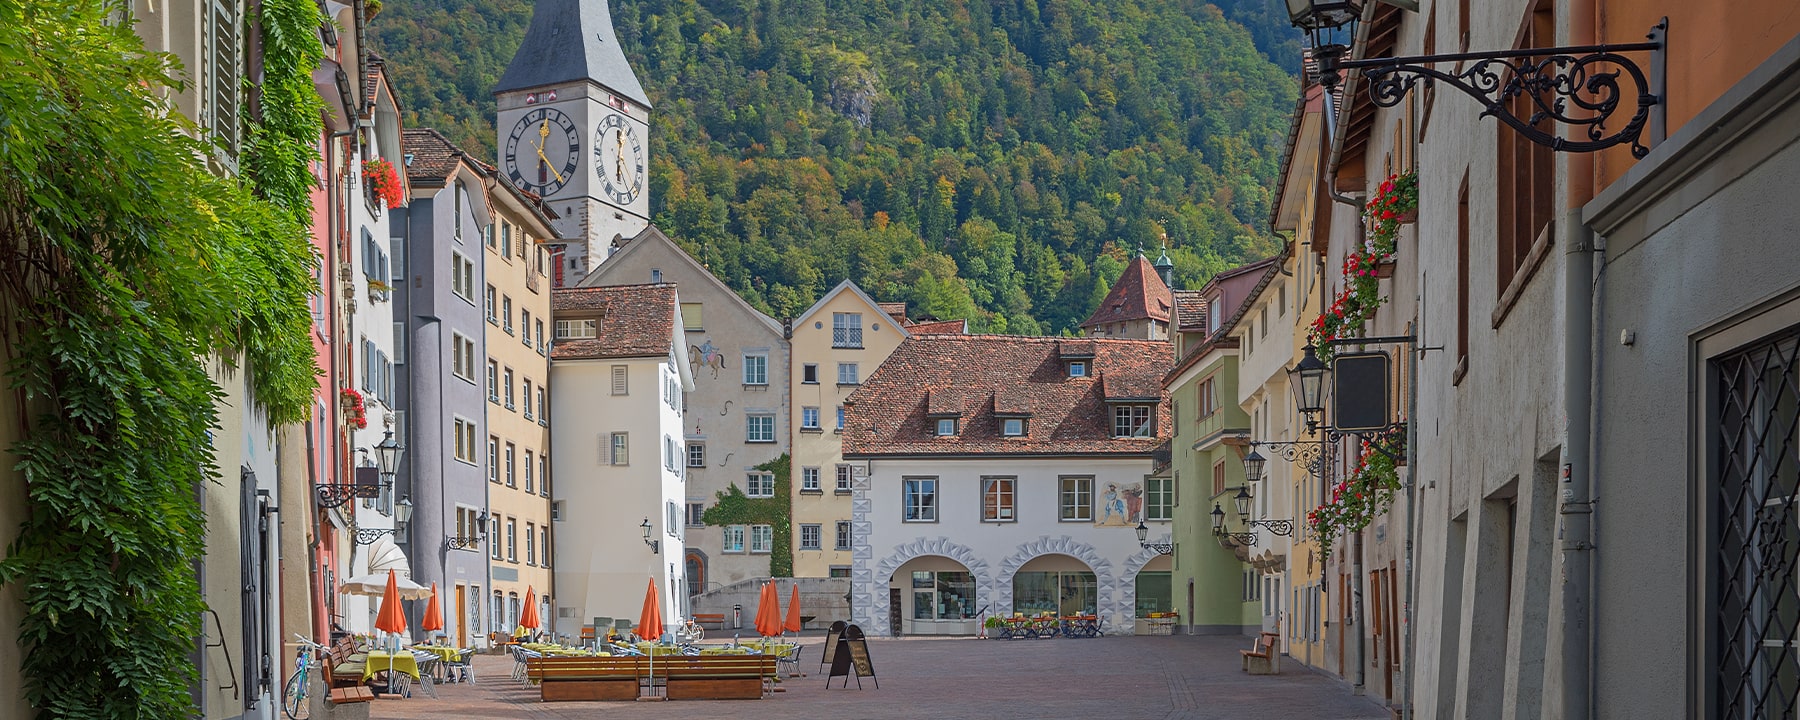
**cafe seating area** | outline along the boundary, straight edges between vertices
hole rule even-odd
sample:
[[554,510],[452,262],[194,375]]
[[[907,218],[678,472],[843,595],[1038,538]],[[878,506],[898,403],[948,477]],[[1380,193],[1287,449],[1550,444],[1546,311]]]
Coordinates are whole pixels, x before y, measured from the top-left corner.
[[999,622],[991,622],[992,638],[1000,639],[1094,638],[1104,636],[1101,619],[1096,615],[1074,615],[1062,616],[1051,613],[1040,613],[1033,616],[1015,612],[1014,616],[993,618]]

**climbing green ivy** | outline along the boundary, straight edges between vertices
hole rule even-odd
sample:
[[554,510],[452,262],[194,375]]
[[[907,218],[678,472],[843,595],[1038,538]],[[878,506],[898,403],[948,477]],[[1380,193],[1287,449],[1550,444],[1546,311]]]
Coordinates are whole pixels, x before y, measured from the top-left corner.
[[709,525],[742,525],[765,524],[772,526],[773,543],[769,573],[770,577],[793,577],[793,559],[791,513],[791,459],[786,453],[770,462],[758,465],[757,469],[774,474],[774,496],[770,498],[750,498],[734,483],[716,494],[718,503],[702,512],[702,520]]
[[67,0],[54,3],[0,3],[0,218],[0,344],[17,414],[21,439],[7,449],[26,493],[26,518],[0,561],[0,583],[13,584],[25,610],[18,631],[27,700],[43,718],[182,718],[195,714],[188,691],[196,680],[191,658],[203,605],[193,566],[205,551],[205,521],[196,490],[218,479],[212,434],[223,395],[208,369],[216,359],[240,359],[255,402],[276,423],[307,418],[315,370],[306,297],[314,264],[307,228],[310,148],[319,135],[315,108],[291,104],[318,54],[307,48],[321,19],[311,0],[265,0],[265,87],[273,89],[243,155],[244,183],[212,173],[205,162],[216,150],[170,103],[182,74],[171,56],[147,52],[118,0]]

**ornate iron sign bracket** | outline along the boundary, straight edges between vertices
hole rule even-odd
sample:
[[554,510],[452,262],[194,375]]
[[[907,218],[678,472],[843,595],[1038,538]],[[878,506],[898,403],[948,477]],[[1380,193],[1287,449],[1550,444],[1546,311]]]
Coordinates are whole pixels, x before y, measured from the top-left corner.
[[1173,543],[1164,543],[1140,541],[1140,546],[1142,549],[1151,550],[1161,555],[1168,555],[1173,553]]
[[369,545],[374,543],[383,536],[392,534],[397,535],[397,529],[357,529],[354,542],[358,545]]
[[1247,527],[1252,531],[1259,526],[1266,528],[1273,534],[1279,536],[1291,536],[1294,528],[1294,521],[1290,519],[1276,520],[1269,520],[1259,519],[1247,521]]
[[[1593,152],[1629,143],[1633,157],[1642,158],[1650,152],[1642,137],[1647,125],[1656,120],[1651,137],[1659,140],[1667,23],[1666,19],[1650,31],[1647,42],[1355,60],[1322,59],[1325,79],[1330,80],[1338,70],[1359,69],[1370,82],[1370,99],[1379,107],[1395,107],[1422,80],[1429,85],[1438,81],[1478,100],[1484,107],[1482,115],[1495,117],[1531,141],[1564,152]],[[1649,73],[1620,53],[1649,52],[1653,56]],[[1530,99],[1530,115],[1522,117],[1512,111],[1513,100],[1523,97]],[[1633,95],[1636,100],[1630,115],[1621,125],[1613,122]],[[1475,61],[1459,71],[1438,70],[1433,64]],[[1576,137],[1563,138],[1553,131],[1556,125],[1569,126]],[[1536,126],[1546,120],[1553,125],[1549,131]]]
[[326,509],[339,507],[356,498],[374,499],[380,497],[381,487],[377,485],[357,484],[322,484],[314,486],[320,507]]

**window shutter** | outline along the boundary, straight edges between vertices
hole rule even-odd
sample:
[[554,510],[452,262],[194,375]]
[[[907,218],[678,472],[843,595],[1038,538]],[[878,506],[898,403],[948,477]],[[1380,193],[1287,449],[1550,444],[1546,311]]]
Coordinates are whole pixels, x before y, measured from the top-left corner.
[[628,366],[616,365],[612,367],[612,384],[611,393],[614,395],[628,395]]
[[211,138],[228,159],[235,159],[239,148],[239,131],[242,48],[237,0],[208,0],[205,4],[204,74],[203,87],[205,111],[201,114]]

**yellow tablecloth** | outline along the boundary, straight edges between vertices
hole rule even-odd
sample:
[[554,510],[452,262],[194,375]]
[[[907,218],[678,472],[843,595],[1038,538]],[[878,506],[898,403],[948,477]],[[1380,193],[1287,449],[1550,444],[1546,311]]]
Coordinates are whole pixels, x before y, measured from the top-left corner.
[[522,643],[521,647],[546,655],[569,656],[606,656],[605,652],[597,654],[591,650],[544,643]]
[[376,673],[387,670],[403,673],[415,679],[420,677],[416,659],[409,651],[402,651],[397,654],[390,654],[385,652],[376,651],[368,653],[363,672],[363,678],[365,682],[373,678]]
[[412,649],[418,651],[427,652],[437,656],[444,662],[455,662],[461,654],[460,649],[452,647],[435,646],[425,645],[416,645]]

